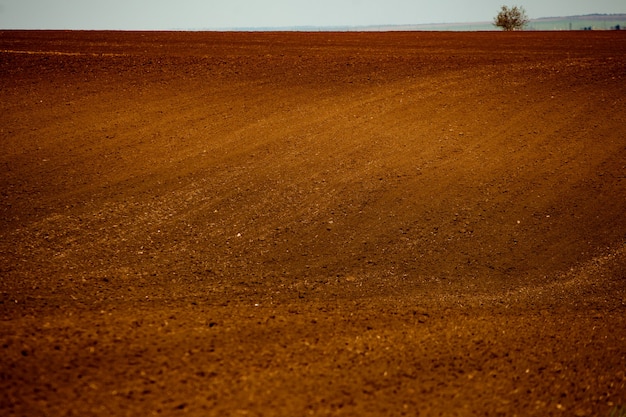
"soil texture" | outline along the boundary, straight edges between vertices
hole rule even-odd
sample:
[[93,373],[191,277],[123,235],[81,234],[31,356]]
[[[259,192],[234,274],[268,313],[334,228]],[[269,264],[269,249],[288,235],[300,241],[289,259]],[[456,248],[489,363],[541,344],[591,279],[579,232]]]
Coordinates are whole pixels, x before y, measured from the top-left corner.
[[272,33],[3,31],[0,40],[0,414],[20,416],[153,415],[240,416],[607,416],[626,411],[626,32],[426,33]]

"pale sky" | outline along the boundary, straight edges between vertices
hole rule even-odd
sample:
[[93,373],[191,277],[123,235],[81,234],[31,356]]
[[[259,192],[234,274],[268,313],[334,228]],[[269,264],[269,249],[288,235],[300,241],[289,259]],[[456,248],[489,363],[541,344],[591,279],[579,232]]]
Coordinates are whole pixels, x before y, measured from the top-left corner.
[[311,26],[315,27],[474,22],[491,21],[503,4],[524,6],[530,18],[601,13],[605,14],[626,13],[626,0],[523,0],[511,2],[504,0],[172,0],[0,0],[0,29],[87,29],[120,30],[217,29]]

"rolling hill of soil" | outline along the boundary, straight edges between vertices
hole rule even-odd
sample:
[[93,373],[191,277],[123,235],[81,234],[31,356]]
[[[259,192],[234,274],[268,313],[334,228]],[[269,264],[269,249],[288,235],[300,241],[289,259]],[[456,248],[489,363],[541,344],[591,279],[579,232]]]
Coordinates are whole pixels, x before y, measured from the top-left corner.
[[403,415],[606,416],[626,406],[626,37],[620,32],[509,33],[281,33],[41,32],[0,32],[0,414],[21,416],[100,415],[296,416],[309,415]]

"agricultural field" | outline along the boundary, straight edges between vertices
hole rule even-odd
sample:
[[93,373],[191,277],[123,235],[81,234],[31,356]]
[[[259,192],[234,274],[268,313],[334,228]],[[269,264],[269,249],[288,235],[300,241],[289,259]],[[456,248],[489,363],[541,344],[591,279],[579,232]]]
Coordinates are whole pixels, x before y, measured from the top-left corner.
[[626,38],[623,31],[581,32],[400,32],[378,33],[94,32],[0,31],[0,413],[7,416],[115,415],[280,416],[328,415],[347,416],[596,416],[625,415],[626,402]]

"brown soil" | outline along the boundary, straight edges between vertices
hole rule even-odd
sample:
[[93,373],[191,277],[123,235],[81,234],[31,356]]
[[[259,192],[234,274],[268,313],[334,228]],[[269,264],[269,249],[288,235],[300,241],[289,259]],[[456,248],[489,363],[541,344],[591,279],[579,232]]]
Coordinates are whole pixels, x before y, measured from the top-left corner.
[[608,416],[626,403],[626,36],[619,32],[515,33],[201,33],[0,32],[0,214],[0,414],[27,416],[94,415],[302,416],[307,415],[527,415]]

